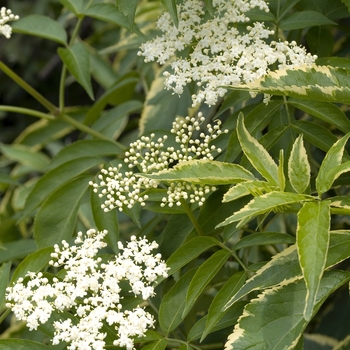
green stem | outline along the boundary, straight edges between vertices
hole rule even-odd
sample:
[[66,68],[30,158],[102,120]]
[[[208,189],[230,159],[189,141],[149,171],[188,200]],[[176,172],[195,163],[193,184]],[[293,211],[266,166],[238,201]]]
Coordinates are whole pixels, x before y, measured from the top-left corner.
[[245,272],[246,272],[250,271],[248,269],[242,261],[238,256],[236,252],[228,248],[225,244],[221,243],[219,243],[219,246],[224,249],[228,251],[232,256],[239,264],[243,268]]
[[17,107],[5,105],[0,105],[0,111],[12,112],[17,113],[35,116],[36,117],[52,121],[56,120],[57,119],[53,116],[49,114],[47,114],[34,110],[26,108]]
[[203,236],[204,234],[204,233],[195,216],[194,215],[185,199],[182,198],[181,200],[180,198],[181,204],[186,213],[190,219],[198,234],[198,235]]
[[[67,73],[67,69],[66,65],[63,65],[63,66],[60,79],[59,94],[59,109],[60,113],[63,113],[65,106],[65,84]],[[80,17],[79,17],[77,22],[75,26],[69,42],[68,46],[72,46],[77,36],[82,22],[84,18],[84,16]]]
[[93,136],[99,139],[105,140],[113,142],[118,145],[121,149],[125,150],[126,148],[125,146],[118,142],[111,139],[87,126],[85,124],[81,123],[73,118],[66,114],[60,114],[58,117],[62,120],[73,126],[77,129],[88,134]]
[[8,309],[0,316],[0,324],[4,321],[7,316],[12,312],[10,311],[12,310]]
[[32,96],[51,113],[54,115],[56,114],[57,110],[56,106],[54,105],[43,96],[31,86],[15,73],[6,65],[1,61],[0,62],[0,69],[13,80],[26,91]]

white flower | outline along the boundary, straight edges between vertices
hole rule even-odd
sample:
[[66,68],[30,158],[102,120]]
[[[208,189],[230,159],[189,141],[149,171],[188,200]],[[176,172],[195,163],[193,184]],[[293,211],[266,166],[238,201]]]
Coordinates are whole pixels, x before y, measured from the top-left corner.
[[[278,63],[278,68],[290,67],[313,63],[317,57],[306,53],[306,50],[295,43],[281,42],[265,42],[275,32],[265,27],[263,23],[256,22],[251,25],[245,25],[250,20],[245,13],[254,8],[269,12],[267,4],[264,0],[213,0],[214,14],[212,18],[205,16],[203,1],[199,0],[188,0],[178,5],[178,14],[179,20],[178,29],[174,26],[168,13],[164,13],[157,22],[157,26],[164,34],[142,45],[138,54],[144,56],[146,62],[153,61],[164,64],[178,52],[190,47],[191,49],[188,58],[178,58],[171,61],[172,73],[166,72],[165,88],[173,90],[177,94],[182,94],[185,86],[191,82],[196,82],[199,88],[197,93],[192,96],[193,107],[203,101],[209,105],[214,105],[225,95],[226,90],[223,86],[232,86],[247,83],[255,80],[266,74],[274,63]],[[243,29],[237,30],[238,23]]]
[[3,34],[8,40],[11,36],[12,32],[12,27],[5,23],[12,21],[17,20],[18,20],[20,16],[12,14],[12,12],[11,10],[6,8],[7,7],[2,7],[0,10],[0,33]]
[[[172,126],[171,132],[174,136],[175,146],[166,146],[168,139],[166,135],[156,139],[154,134],[143,136],[138,140],[130,144],[130,148],[125,154],[124,161],[130,169],[137,167],[145,175],[167,169],[175,164],[194,159],[204,159],[213,160],[216,155],[221,153],[221,149],[211,143],[219,136],[228,132],[228,130],[221,130],[221,120],[216,120],[214,125],[208,124],[204,133],[202,126],[205,119],[200,111],[197,117],[176,118]],[[101,174],[98,175],[99,183],[90,182],[94,192],[98,192],[99,188],[104,188],[99,192],[99,197],[107,197],[102,207],[106,212],[117,207],[121,212],[124,207],[131,208],[137,203],[144,205],[149,196],[143,192],[159,186],[158,181],[135,175],[132,171],[122,172],[122,165],[101,170]],[[180,206],[182,199],[189,199],[191,203],[204,204],[205,196],[216,189],[213,187],[196,185],[183,182],[173,182],[167,189],[167,196],[162,199],[161,206]]]
[[52,283],[41,273],[28,272],[27,276],[29,280],[25,284],[25,279],[21,278],[11,287],[7,288],[7,307],[12,309],[17,319],[25,322],[30,330],[37,329],[39,325],[47,322],[54,311],[71,311],[77,319],[77,322],[70,319],[55,321],[53,325],[56,331],[51,342],[55,345],[65,341],[69,344],[67,349],[72,350],[78,349],[101,350],[105,349],[105,340],[106,334],[102,332],[103,322],[115,327],[116,335],[115,345],[134,349],[133,336],[143,336],[147,329],[153,326],[154,321],[152,316],[142,308],[138,307],[132,310],[123,310],[120,282],[127,281],[132,289],[128,291],[144,300],[155,295],[152,284],[158,276],[167,277],[167,266],[161,259],[161,254],[152,255],[152,251],[158,247],[156,242],[149,243],[146,238],[137,239],[134,235],[124,248],[120,241],[118,245],[121,252],[114,259],[104,263],[97,255],[99,250],[107,245],[102,241],[107,232],[98,232],[89,229],[84,240],[81,231],[78,235],[73,246],[64,241],[61,248],[55,244],[55,252],[51,255],[53,259],[50,264],[55,267],[64,266],[65,272],[62,282],[57,278],[53,278]]

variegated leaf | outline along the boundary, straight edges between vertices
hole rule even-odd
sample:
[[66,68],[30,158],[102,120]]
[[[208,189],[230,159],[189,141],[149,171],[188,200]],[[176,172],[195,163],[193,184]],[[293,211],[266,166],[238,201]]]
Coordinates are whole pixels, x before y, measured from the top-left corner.
[[311,171],[305,148],[303,144],[303,138],[301,134],[296,140],[293,146],[288,163],[288,176],[291,184],[294,189],[297,193],[302,193],[306,190],[309,185],[310,179],[310,171]]
[[223,202],[229,202],[250,194],[254,196],[258,196],[268,192],[276,191],[278,188],[275,186],[271,186],[268,182],[255,180],[256,181],[248,181],[240,183],[230,188],[225,194],[223,198]]
[[231,88],[283,96],[288,96],[305,99],[312,100],[343,103],[350,104],[350,85],[349,80],[350,70],[343,68],[338,68],[327,66],[318,66],[314,64],[309,66],[305,65],[297,67],[277,70],[266,75],[260,79],[245,85],[233,86]]
[[142,174],[138,175],[153,179],[166,182],[180,181],[184,181],[196,184],[206,185],[211,185],[230,184],[245,181],[254,180],[255,178],[252,173],[245,169],[240,165],[215,161],[209,160],[192,160],[179,163],[172,168],[151,174]]
[[243,118],[243,114],[241,113],[238,118],[237,125],[237,133],[240,144],[245,155],[255,169],[272,185],[279,186],[279,173],[277,165],[264,147],[249,133],[244,124]]
[[298,214],[297,242],[299,261],[306,284],[307,292],[304,312],[304,316],[307,321],[311,319],[321,279],[325,268],[329,245],[330,235],[330,201],[324,201],[322,202],[306,202],[300,210]]
[[[299,339],[308,323],[304,318],[303,313],[307,291],[304,281],[289,280],[276,287],[265,291],[246,305],[243,313],[234,329],[233,333],[229,336],[224,350],[244,350],[249,349],[266,350],[294,349],[297,344]],[[344,271],[327,271],[321,281],[312,313],[314,315],[329,295],[348,281],[350,280],[350,272]]]
[[335,143],[329,150],[323,160],[320,167],[316,180],[316,188],[319,194],[320,195],[324,193],[330,189],[334,181],[343,171],[339,172],[340,168],[338,168],[341,164],[343,156],[344,150],[345,145],[348,140],[350,136],[350,133],[349,133]]
[[[296,203],[301,203],[305,201],[313,200],[313,197],[305,195],[293,193],[282,192],[278,191],[274,191],[255,198],[250,201],[247,205],[237,212],[235,213],[217,226],[218,227],[227,225],[237,221],[242,221],[246,219],[252,218],[258,215],[266,213],[272,210],[276,210],[283,206]],[[237,226],[237,228],[241,227],[240,222]]]

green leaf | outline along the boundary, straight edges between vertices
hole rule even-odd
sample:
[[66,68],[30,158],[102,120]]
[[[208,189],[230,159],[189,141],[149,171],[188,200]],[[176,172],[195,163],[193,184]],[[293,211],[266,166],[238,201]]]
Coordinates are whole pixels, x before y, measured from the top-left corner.
[[288,163],[288,176],[291,184],[294,189],[297,193],[303,193],[307,188],[309,186],[311,174],[311,170],[307,155],[306,150],[303,144],[303,138],[301,134],[296,140],[293,145],[293,146]]
[[248,279],[241,289],[233,296],[225,306],[225,309],[229,308],[233,304],[246,295],[255,290],[260,290],[274,286],[280,283],[284,280],[288,280],[302,277],[300,266],[298,261],[297,250],[296,246],[294,245],[287,248],[280,253],[276,254],[270,261],[257,271],[255,275]]
[[[263,131],[269,123],[271,119],[275,116],[278,111],[283,103],[283,101],[275,99],[271,101],[268,105],[260,103],[256,104],[258,105],[244,117],[244,122],[245,126],[251,135],[255,135]],[[241,151],[239,144],[237,133],[232,132],[225,156],[225,161],[229,162],[233,162],[237,157]],[[283,134],[282,129],[279,135]],[[242,91],[233,91],[236,92],[244,92]],[[234,98],[237,95],[233,95]]]
[[241,271],[234,274],[221,288],[216,295],[211,304],[209,308],[207,317],[205,327],[201,335],[201,342],[211,332],[219,321],[224,317],[228,310],[222,311],[225,305],[238,291],[243,285],[247,277],[245,272]]
[[6,289],[8,285],[11,268],[11,262],[9,262],[2,264],[0,267],[0,307],[2,308],[4,300],[5,300],[5,295]]
[[72,160],[65,163],[49,171],[42,176],[35,185],[27,198],[24,209],[19,220],[23,219],[39,206],[50,194],[59,187],[71,180],[75,177],[83,173],[87,170],[101,163],[101,159],[97,158],[89,157],[81,157],[81,158]]
[[46,16],[33,14],[25,17],[11,24],[13,32],[26,34],[40,37],[55,41],[63,45],[66,45],[67,35],[65,30],[63,26],[58,22]]
[[36,273],[44,269],[48,264],[51,259],[51,254],[55,250],[51,247],[47,247],[38,250],[30,254],[18,265],[11,278],[11,284],[16,282],[20,277],[25,277],[28,271]]
[[274,232],[257,232],[244,237],[239,240],[234,247],[235,250],[237,250],[248,247],[259,245],[282,244],[295,244],[295,239],[294,237],[284,233]]
[[[305,284],[303,280],[297,281],[290,280],[274,288],[268,290],[261,294],[255,299],[251,303],[247,304],[237,326],[229,337],[224,350],[245,350],[251,348],[259,350],[268,349],[290,349],[295,345],[305,329],[308,323],[304,318],[303,313],[307,291]],[[350,280],[350,273],[343,271],[327,271],[321,281],[319,290],[317,294],[314,307],[311,313],[314,315],[329,295],[345,283]]]
[[48,346],[44,345],[44,344],[29,340],[17,339],[0,339],[0,346],[1,350],[48,350],[51,348]]
[[38,211],[34,224],[34,236],[38,246],[41,248],[51,246],[64,240],[69,240],[72,236],[75,227],[80,201],[89,185],[88,183],[93,178],[90,176],[80,176],[60,187],[47,198]]
[[232,184],[233,183],[249,180],[255,180],[254,176],[248,171],[239,165],[209,160],[193,160],[189,161],[186,161],[179,163],[170,169],[163,170],[159,172],[150,174],[145,174],[139,175],[149,178],[161,181],[169,182],[180,181],[186,181],[191,183],[205,185],[205,184],[212,185]]
[[183,311],[185,307],[185,301],[188,288],[191,281],[197,269],[192,269],[182,276],[175,284],[163,297],[159,308],[159,312],[158,317],[161,329],[167,334],[173,330],[182,322],[183,318]]
[[271,186],[268,182],[264,181],[245,181],[247,182],[240,183],[230,188],[225,194],[223,198],[223,202],[233,201],[237,199],[250,194],[254,196],[259,196],[263,194],[263,193],[267,193],[275,191],[278,189],[277,186]]
[[[246,301],[240,301],[232,307],[224,312],[224,315],[218,321],[214,326],[209,333],[210,333],[226,328],[230,327],[232,330],[232,326],[236,324],[238,319],[241,315],[244,307],[247,303]],[[187,337],[187,341],[193,341],[199,339],[205,339],[202,336],[204,330],[208,319],[208,315],[206,315],[199,319],[193,326],[190,330]]]
[[116,0],[116,5],[120,12],[122,12],[128,20],[131,28],[133,28],[134,23],[134,19],[137,5],[139,0]]
[[99,117],[101,113],[105,108],[107,104],[111,104],[116,105],[120,103],[124,103],[125,101],[130,100],[134,93],[134,89],[139,80],[133,73],[129,73],[117,80],[112,86],[108,88],[94,104],[89,110],[85,117],[84,124],[91,124],[95,122]]
[[[266,264],[262,268],[258,270],[254,276],[247,280],[243,287],[231,299],[225,307],[229,307],[242,297],[255,290],[259,290],[271,287],[280,284],[282,281],[297,278],[301,278],[302,273],[298,259],[296,244],[277,254]],[[326,264],[326,268],[334,266],[349,257],[350,245],[350,232],[346,231],[331,231],[330,238],[330,242]]]
[[335,143],[329,150],[323,160],[320,167],[318,174],[316,178],[316,188],[320,197],[324,193],[328,191],[331,187],[336,177],[338,171],[338,167],[342,161],[344,150],[345,145],[348,140],[350,136],[350,133],[349,133]]
[[78,15],[82,12],[84,4],[83,0],[59,0],[63,6],[64,6],[76,15]]
[[140,349],[147,350],[164,350],[166,348],[167,344],[167,340],[165,339],[160,339],[155,342],[148,344]]
[[301,110],[308,113],[310,115],[314,116],[319,119],[337,127],[340,130],[345,133],[349,132],[350,126],[350,122],[347,118],[344,112],[337,106],[329,102],[306,100],[292,98],[288,100],[288,103]]
[[298,223],[296,236],[299,260],[305,281],[307,290],[306,302],[304,312],[304,316],[307,321],[311,319],[320,283],[325,268],[330,236],[329,232],[330,226],[330,201],[325,201],[321,202],[315,202],[305,203],[298,213]]
[[35,151],[29,147],[22,145],[18,144],[10,145],[1,144],[0,147],[1,152],[8,158],[19,163],[30,167],[36,170],[42,170],[49,164],[50,160],[48,156],[41,152]]
[[306,121],[302,120],[297,120],[292,123],[292,128],[298,133],[303,135],[305,139],[309,141],[312,144],[324,151],[327,152],[331,147],[337,140],[337,137],[328,129],[313,122]]
[[347,7],[349,12],[350,12],[350,0],[341,0],[346,6]]
[[243,151],[245,155],[256,170],[272,185],[279,186],[279,181],[278,168],[276,164],[272,158],[269,154],[256,139],[252,137],[246,128],[243,121],[243,116],[241,113],[238,118],[237,125],[237,135]]
[[204,0],[205,5],[209,13],[209,14],[213,16],[214,14],[213,0]]
[[[235,213],[217,226],[218,227],[224,226],[234,222],[244,220],[248,218],[252,218],[258,215],[266,213],[272,210],[275,210],[282,206],[312,200],[312,196],[285,192],[275,191],[273,192],[267,193],[253,199],[244,207],[242,209]],[[240,228],[240,223],[238,223],[237,228]]]
[[196,301],[199,297],[207,285],[218,272],[221,268],[226,262],[230,256],[230,252],[222,249],[216,252],[212,255],[204,262],[200,266],[191,281],[187,293],[186,298],[186,302],[185,307],[183,311],[183,319],[192,308]]
[[335,25],[338,24],[330,20],[325,16],[319,12],[313,11],[303,11],[301,12],[295,12],[288,16],[283,19],[280,23],[280,28],[283,30],[289,30],[302,29],[308,27],[324,25]]
[[132,29],[128,20],[122,13],[118,11],[114,5],[107,3],[98,3],[93,5],[84,11],[84,15],[115,24],[122,27],[126,28],[130,30]]
[[219,245],[220,242],[216,239],[212,237],[196,237],[191,240],[183,245],[172,254],[166,263],[169,268],[168,274],[169,276],[176,272],[182,267],[210,248],[214,246]]
[[118,219],[116,210],[112,210],[108,212],[104,212],[101,208],[101,204],[105,201],[92,191],[91,192],[91,198],[90,200],[93,218],[97,229],[100,231],[107,230],[108,232],[105,238],[110,248],[113,249],[114,253],[118,253],[119,251],[118,247],[119,235],[119,230]]
[[233,89],[239,89],[281,96],[287,96],[309,100],[343,103],[350,104],[350,84],[348,78],[350,72],[348,69],[328,66],[318,66],[314,64],[309,66],[303,66],[278,70],[271,72],[260,79],[254,81],[245,85],[230,87]]
[[34,240],[32,239],[21,239],[16,241],[4,243],[2,248],[1,250],[0,259],[0,263],[6,262],[12,260],[22,259],[32,252],[36,251],[37,248]]
[[71,47],[65,48],[58,48],[58,53],[63,62],[69,71],[74,77],[79,84],[83,87],[91,99],[94,100],[93,92],[91,84],[89,53],[82,42],[78,42]]
[[118,145],[112,141],[102,140],[82,140],[73,143],[63,148],[52,161],[47,170],[50,170],[70,161],[79,159],[83,157],[99,157],[112,156],[116,157],[123,153],[123,149]]
[[172,20],[175,26],[178,27],[178,17],[176,4],[176,0],[161,0],[162,3],[168,13],[169,13]]

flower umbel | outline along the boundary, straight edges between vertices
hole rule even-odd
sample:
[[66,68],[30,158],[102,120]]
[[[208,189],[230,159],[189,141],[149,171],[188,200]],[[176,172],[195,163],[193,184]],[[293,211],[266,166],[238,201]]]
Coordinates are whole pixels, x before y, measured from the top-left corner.
[[209,105],[214,105],[227,91],[223,86],[234,86],[250,82],[260,78],[267,73],[273,64],[277,62],[278,68],[290,67],[313,63],[316,57],[306,53],[305,49],[299,46],[294,42],[266,42],[275,31],[265,28],[264,23],[258,22],[248,25],[249,19],[247,12],[255,7],[269,13],[269,9],[265,0],[213,0],[214,13],[213,17],[208,19],[205,14],[202,0],[188,0],[178,5],[178,11],[179,23],[177,29],[173,23],[169,14],[166,12],[158,19],[157,26],[164,34],[142,45],[138,54],[144,56],[146,62],[153,61],[164,64],[178,52],[190,47],[192,51],[187,58],[177,58],[171,62],[172,73],[165,72],[166,79],[165,87],[172,90],[177,94],[182,94],[184,87],[192,81],[198,84],[198,92],[192,96],[193,106],[203,101]]
[[7,7],[2,7],[0,10],[0,33],[2,34],[8,39],[10,38],[12,33],[12,29],[10,25],[9,25],[5,23],[12,21],[20,19],[18,15],[14,15],[11,10],[6,8]]
[[63,267],[65,273],[62,280],[55,277],[51,281],[41,273],[28,272],[26,279],[21,278],[11,287],[7,288],[7,307],[12,309],[17,319],[25,322],[30,330],[37,329],[39,325],[47,322],[53,312],[71,311],[75,318],[67,318],[54,322],[55,333],[52,341],[54,345],[63,342],[69,343],[68,350],[83,349],[104,350],[106,333],[101,330],[105,323],[114,327],[117,335],[113,345],[124,347],[129,350],[134,349],[133,336],[141,337],[154,322],[153,316],[138,306],[131,310],[123,310],[123,300],[120,283],[127,280],[131,290],[124,291],[140,297],[145,300],[154,295],[153,282],[160,276],[167,277],[167,268],[160,254],[153,255],[152,251],[158,247],[156,242],[149,243],[146,238],[138,239],[133,235],[125,247],[120,241],[118,246],[121,251],[113,260],[103,263],[101,258],[97,256],[98,251],[107,245],[102,241],[107,231],[99,232],[90,229],[86,234],[86,238],[79,232],[73,247],[63,240],[61,249],[57,244],[49,265],[56,267]]
[[[140,175],[152,173],[167,169],[175,164],[196,159],[204,159],[213,160],[215,155],[222,153],[221,149],[211,143],[222,134],[227,133],[228,130],[221,131],[221,120],[216,120],[214,125],[208,124],[205,132],[201,130],[201,126],[205,119],[200,112],[197,117],[176,118],[172,126],[171,132],[174,136],[175,146],[166,146],[165,144],[168,139],[166,135],[155,140],[155,134],[143,136],[138,140],[130,144],[130,148],[125,154],[124,161],[131,170],[136,167],[141,171]],[[146,178],[135,174],[132,170],[121,172],[122,164],[117,167],[111,167],[101,170],[99,177],[100,183],[89,182],[97,193],[100,187],[103,187],[98,196],[107,198],[101,208],[107,211],[117,208],[121,211],[126,207],[131,209],[137,202],[144,206],[148,196],[144,191],[160,186],[158,181]],[[208,193],[215,190],[215,187],[196,185],[180,181],[172,183],[167,189],[167,196],[162,199],[161,206],[181,206],[181,199],[189,199],[191,203],[203,204]]]

